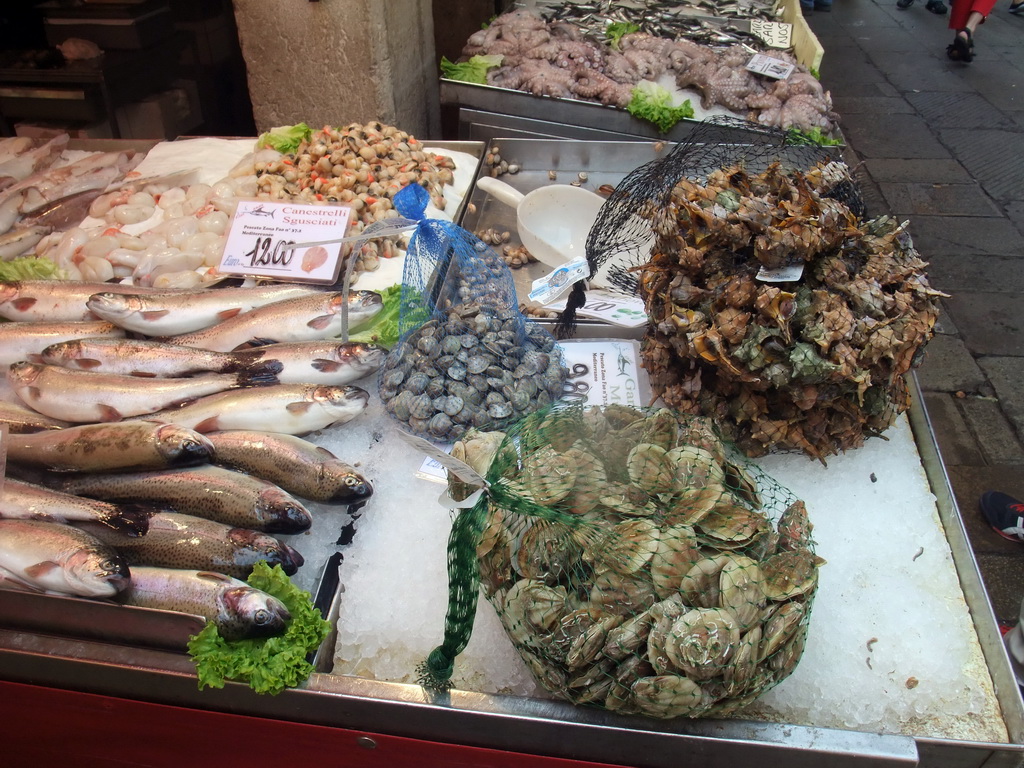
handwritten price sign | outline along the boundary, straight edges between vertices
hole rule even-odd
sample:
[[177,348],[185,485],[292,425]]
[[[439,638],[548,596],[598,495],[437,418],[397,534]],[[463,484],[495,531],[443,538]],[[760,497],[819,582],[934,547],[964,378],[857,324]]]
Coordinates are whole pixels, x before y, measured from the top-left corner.
[[750,31],[771,48],[788,49],[792,46],[792,25],[788,23],[750,19]]
[[224,273],[263,277],[286,281],[332,283],[336,281],[341,267],[341,243],[332,243],[297,249],[289,247],[296,243],[325,241],[345,237],[352,209],[345,206],[331,206],[262,201],[241,201],[238,205],[229,232],[219,270]]

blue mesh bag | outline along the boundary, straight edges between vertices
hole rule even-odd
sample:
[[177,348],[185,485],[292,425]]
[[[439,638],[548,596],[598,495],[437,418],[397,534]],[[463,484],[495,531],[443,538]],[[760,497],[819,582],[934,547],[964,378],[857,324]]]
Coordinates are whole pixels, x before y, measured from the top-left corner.
[[560,398],[567,373],[554,337],[540,326],[527,322],[519,307],[511,271],[497,253],[471,233],[450,222],[423,217],[429,197],[425,189],[411,184],[393,199],[402,218],[418,222],[405,259],[399,321],[400,340],[388,355],[379,377],[379,393],[387,412],[415,434],[434,440],[455,441],[471,427],[497,429]]

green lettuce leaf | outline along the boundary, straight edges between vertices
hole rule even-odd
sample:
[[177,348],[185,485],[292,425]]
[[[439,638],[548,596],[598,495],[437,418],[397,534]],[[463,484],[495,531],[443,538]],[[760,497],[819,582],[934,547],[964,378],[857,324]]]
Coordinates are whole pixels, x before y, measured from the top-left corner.
[[809,131],[805,131],[792,127],[787,130],[786,143],[790,145],[812,145],[827,146],[842,145],[843,141],[840,139],[832,138],[822,132],[821,127],[815,126]]
[[465,62],[454,63],[443,56],[440,63],[442,76],[448,79],[480,84],[486,84],[486,76],[489,69],[500,66],[504,57],[500,55],[475,55]]
[[639,32],[641,28],[637,24],[626,22],[610,22],[605,29],[605,34],[609,44],[613,49],[618,50],[621,38],[628,34]]
[[383,301],[383,309],[356,333],[350,334],[349,341],[378,344],[389,349],[397,343],[399,336],[399,318],[401,303],[401,285],[396,284],[379,292]]
[[0,282],[6,282],[22,280],[47,279],[57,279],[61,278],[61,272],[55,263],[48,259],[31,256],[27,256],[7,261],[0,261]]
[[248,580],[249,585],[268,593],[282,601],[291,615],[284,633],[275,637],[233,641],[223,640],[212,621],[188,642],[188,651],[196,666],[200,690],[205,687],[222,688],[227,680],[247,682],[254,691],[263,694],[278,694],[286,688],[298,686],[314,671],[306,656],[318,647],[326,636],[330,625],[312,604],[310,594],[294,585],[278,564],[272,568],[265,562],[258,562]]
[[694,117],[694,111],[689,99],[677,106],[672,105],[672,94],[665,88],[651,81],[642,81],[633,88],[631,101],[626,108],[629,113],[635,117],[649,121],[656,126],[661,133],[666,133],[681,119]]
[[312,134],[312,130],[306,123],[302,122],[291,126],[281,126],[273,128],[269,131],[262,134],[257,138],[256,150],[269,147],[285,154],[295,152],[301,143],[309,139]]

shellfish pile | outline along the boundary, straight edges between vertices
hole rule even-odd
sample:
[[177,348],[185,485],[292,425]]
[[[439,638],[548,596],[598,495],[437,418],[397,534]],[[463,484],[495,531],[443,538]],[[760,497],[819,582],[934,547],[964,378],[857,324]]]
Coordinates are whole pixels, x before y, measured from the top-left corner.
[[[408,184],[419,184],[427,190],[435,207],[442,211],[446,206],[443,187],[452,183],[454,163],[451,157],[426,152],[422,143],[411,135],[392,126],[371,122],[366,124],[355,123],[336,128],[328,126],[315,132],[292,153],[281,155],[274,153],[264,161],[256,161],[257,197],[270,199],[348,204],[354,211],[348,235],[356,235],[373,222],[398,216],[391,199]],[[377,269],[380,258],[395,256],[396,242],[389,238],[370,240],[361,247],[355,271],[372,271]]]
[[432,318],[405,336],[390,353],[380,374],[380,394],[386,411],[418,434],[435,439],[455,440],[472,427],[501,427],[537,408],[549,405],[561,396],[566,374],[553,337],[539,326],[526,322],[516,307],[499,308],[484,302],[475,301],[459,304]]
[[[866,436],[883,432],[910,403],[905,378],[933,333],[941,293],[930,288],[920,259],[905,228],[887,216],[861,221],[841,200],[828,196],[853,184],[845,164],[830,161],[805,172],[786,172],[777,162],[756,176],[738,165],[711,172],[704,183],[684,178],[672,190],[669,205],[655,213],[652,224],[656,237],[650,261],[641,269],[639,285],[650,320],[642,346],[643,366],[649,371],[653,390],[672,408],[715,418],[728,438],[747,454],[756,457],[774,449],[797,449],[819,459],[862,444]],[[797,265],[797,274],[774,281],[759,270]]]
[[[661,718],[725,715],[743,706],[791,673],[800,657],[820,560],[814,556],[805,506],[767,478],[728,458],[723,444],[705,419],[613,405],[602,408],[567,408],[531,414],[509,434],[473,431],[454,446],[452,453],[486,475],[491,487],[477,548],[482,586],[512,641],[540,684],[558,697],[574,703]],[[449,490],[457,499],[471,490],[452,477]]]

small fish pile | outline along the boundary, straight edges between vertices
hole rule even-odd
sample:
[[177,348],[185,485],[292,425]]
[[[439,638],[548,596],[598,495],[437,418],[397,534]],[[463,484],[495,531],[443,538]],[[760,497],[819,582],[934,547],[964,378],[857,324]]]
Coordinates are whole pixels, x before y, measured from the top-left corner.
[[[673,408],[714,418],[741,450],[754,457],[775,449],[803,451],[817,459],[861,445],[867,436],[881,433],[910,404],[905,378],[933,333],[941,293],[929,287],[922,262],[904,226],[887,217],[860,221],[835,194],[854,185],[844,163],[830,162],[805,171],[785,172],[777,162],[758,175],[738,165],[715,170],[703,181],[681,179],[672,191],[670,204],[653,215],[656,238],[650,261],[640,271],[640,290],[650,319],[641,354],[655,393]],[[773,279],[762,272],[782,267],[793,271]]]
[[[9,551],[0,529],[0,560],[5,586],[85,596],[110,596],[128,604],[200,613],[218,624],[224,638],[256,637],[281,631],[288,614],[274,599],[241,583],[258,561],[280,566],[290,576],[304,563],[301,554],[274,535],[302,533],[311,527],[314,517],[301,499],[330,504],[363,503],[372,493],[372,485],[352,467],[299,435],[350,421],[365,409],[368,393],[348,383],[375,371],[385,359],[382,348],[332,339],[340,330],[339,307],[347,303],[354,326],[381,310],[380,296],[363,291],[349,296],[322,290],[263,287],[186,292],[131,294],[108,292],[106,285],[27,281],[0,286],[0,316],[16,318],[9,339],[28,359],[12,364],[7,378],[26,408],[5,402],[0,417],[11,431],[5,443],[10,476],[0,503],[0,523],[11,530]],[[129,327],[172,329],[194,346],[134,338],[114,334],[91,336],[83,326],[98,326],[93,310]],[[75,537],[81,554],[67,563],[35,559],[38,551],[23,543],[37,533],[44,541]],[[235,351],[235,347],[262,341],[273,343]],[[80,559],[88,574],[71,576]],[[55,319],[38,323],[36,312]]]
[[[452,543],[466,559],[477,559],[484,593],[497,611],[506,632],[540,684],[557,697],[578,704],[659,718],[724,716],[739,709],[791,674],[801,656],[821,559],[814,556],[806,507],[767,477],[728,458],[725,447],[706,419],[614,405],[541,411],[516,424],[508,434],[473,431],[451,451],[488,479],[487,502],[463,513],[453,529]],[[450,475],[450,489],[455,499],[465,497],[470,489]]]
[[531,11],[517,10],[498,17],[487,28],[471,35],[462,51],[463,59],[478,55],[501,55],[501,66],[488,70],[487,81],[490,85],[529,92],[535,95],[590,100],[625,109],[630,104],[635,86],[642,81],[656,81],[668,78],[679,88],[699,91],[703,108],[722,107],[761,125],[805,131],[820,130],[825,136],[835,132],[838,118],[832,109],[831,98],[814,77],[789,52],[773,50],[770,55],[796,67],[788,79],[776,80],[746,70],[751,54],[763,49],[763,44],[742,43],[705,45],[683,37],[666,37],[644,31],[627,33],[611,45],[603,31],[596,35],[568,21],[547,21]]
[[732,28],[723,28],[705,21],[709,15],[716,18],[779,20],[778,3],[767,0],[747,0],[740,2],[733,0],[685,0],[681,2],[666,2],[662,0],[633,0],[627,3],[614,0],[581,3],[556,0],[537,0],[536,9],[547,22],[567,22],[578,26],[596,40],[606,36],[609,25],[616,24],[623,26],[635,25],[642,32],[659,37],[672,39],[683,38],[703,44],[723,43],[734,44],[744,42],[751,38],[760,46],[760,39]]

